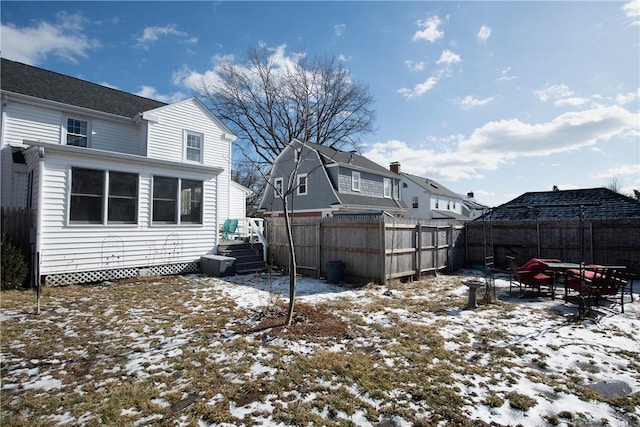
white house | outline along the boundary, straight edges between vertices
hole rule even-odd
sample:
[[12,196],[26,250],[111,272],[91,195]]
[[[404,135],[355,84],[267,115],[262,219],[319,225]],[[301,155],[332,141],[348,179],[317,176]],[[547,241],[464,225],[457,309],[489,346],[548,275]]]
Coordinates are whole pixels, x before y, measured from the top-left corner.
[[433,219],[445,219],[466,220],[474,218],[470,215],[476,215],[478,209],[482,210],[482,205],[476,202],[471,208],[469,199],[462,196],[450,190],[434,180],[402,172],[401,171],[401,165],[397,162],[390,163],[390,170],[401,176],[402,190],[401,195],[402,199],[407,206],[409,216],[414,218]]
[[141,274],[168,274],[196,271],[201,256],[216,253],[220,224],[227,218],[244,214],[242,197],[244,190],[235,188],[231,181],[231,149],[235,136],[196,98],[167,104],[2,58],[0,173],[2,179],[1,206],[31,208],[34,216],[34,246],[39,276],[51,284],[91,281],[129,277]]

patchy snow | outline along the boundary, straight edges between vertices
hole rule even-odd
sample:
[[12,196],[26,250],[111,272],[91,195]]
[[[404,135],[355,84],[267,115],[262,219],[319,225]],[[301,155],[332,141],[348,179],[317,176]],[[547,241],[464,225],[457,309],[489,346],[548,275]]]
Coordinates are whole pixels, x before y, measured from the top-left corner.
[[[439,328],[446,350],[456,352],[462,348],[482,344],[480,331],[508,330],[510,334],[496,337],[491,346],[513,352],[515,347],[526,348],[517,365],[497,370],[498,375],[510,376],[509,389],[535,398],[535,404],[527,412],[511,407],[507,399],[492,406],[481,404],[498,392],[509,393],[502,378],[495,386],[487,386],[493,379],[480,374],[470,375],[452,374],[465,400],[463,411],[469,418],[502,425],[538,426],[562,407],[582,416],[584,425],[595,425],[605,420],[609,427],[625,426],[640,422],[640,406],[630,413],[600,400],[581,398],[563,386],[553,387],[534,379],[536,374],[559,375],[574,368],[586,378],[586,386],[605,397],[640,394],[640,374],[637,369],[640,356],[640,295],[636,294],[634,302],[625,302],[625,313],[619,313],[619,307],[601,310],[597,321],[572,322],[564,320],[575,314],[575,307],[561,299],[540,298],[522,299],[508,295],[509,282],[505,277],[496,277],[500,300],[517,305],[514,309],[502,310],[500,304],[468,310],[453,306],[441,311],[417,313],[407,308],[382,307],[374,312],[363,311],[360,306],[386,295],[415,302],[429,301],[434,294],[404,295],[399,285],[390,293],[383,287],[358,289],[329,284],[321,280],[299,277],[297,281],[297,301],[313,304],[339,300],[350,304],[365,328],[376,326],[391,328],[399,322],[438,326],[446,320],[446,328]],[[159,374],[170,377],[173,364],[182,358],[186,347],[193,344],[194,333],[177,319],[170,330],[147,322],[135,330],[101,331],[107,340],[118,333],[130,340],[130,352],[119,356],[123,361],[100,371],[118,378],[158,379]],[[288,299],[288,278],[276,275],[254,274],[221,279],[187,275],[195,298],[188,308],[195,313],[205,312],[220,294],[229,297],[238,307],[253,310]],[[251,355],[238,352],[231,356],[225,353],[221,343],[241,339],[231,330],[220,330],[202,342],[209,363],[227,364],[247,358],[250,366],[244,375],[250,378],[273,378],[277,372],[272,362],[277,356],[272,349],[280,346],[295,355],[310,355],[320,349],[318,343],[276,337],[269,340],[269,347],[260,347]],[[2,348],[2,394],[16,395],[23,390],[53,391],[64,387],[64,360],[61,355],[44,363],[39,359],[23,360]],[[296,401],[304,402],[318,398],[315,392],[305,394],[284,392],[284,397],[268,394],[245,404],[228,403],[231,416],[262,425],[283,425],[267,416],[279,407],[284,408]],[[376,364],[398,369],[408,362],[383,348],[376,348],[376,342],[359,342],[357,337],[350,343],[375,352]],[[463,298],[469,290],[461,281],[476,276],[473,271],[465,271],[456,276],[438,276],[437,281],[450,286],[449,294]],[[157,413],[141,414],[138,408],[121,408],[120,415],[134,425],[154,424],[165,416]],[[67,411],[48,416],[49,421],[61,424],[79,424],[95,421],[95,415],[88,411],[77,419]],[[73,307],[57,306],[52,311],[69,319],[62,327],[68,337],[77,336],[72,316],[76,315]],[[363,409],[349,415],[339,411],[331,416],[362,426],[374,426]],[[420,414],[428,410],[413,402],[408,390],[392,390],[388,395]],[[386,403],[377,397],[363,396],[357,384],[339,385],[375,409]],[[126,311],[130,319],[153,316],[153,312],[134,305]],[[218,373],[229,383],[243,384],[245,379],[226,368]],[[409,426],[415,421],[395,416],[382,419],[386,425]],[[163,396],[155,396],[150,402],[157,412],[172,405]],[[334,341],[320,350],[338,354],[345,351],[345,343]],[[478,351],[473,362],[482,367],[496,363]],[[16,311],[0,313],[0,323],[27,315]],[[212,407],[225,403],[226,397],[220,394],[201,403]],[[190,421],[179,413],[173,419],[174,425],[190,425]],[[100,390],[118,379],[107,377],[94,385]],[[337,386],[329,380],[318,378],[316,384],[326,381],[326,390],[335,390]],[[69,391],[81,396],[86,394],[83,386],[76,386]],[[116,308],[109,308],[101,313],[117,318]],[[635,365],[619,355],[632,352]],[[197,425],[212,425],[204,418],[200,418]],[[200,367],[203,362],[191,360],[190,365]],[[327,407],[317,413],[327,418]],[[89,354],[83,351],[77,358],[88,358]],[[447,363],[434,357],[433,364]],[[244,335],[242,339],[253,340],[251,336]],[[15,343],[14,349],[25,344]],[[467,343],[459,337],[469,337]],[[390,337],[386,345],[395,341]]]

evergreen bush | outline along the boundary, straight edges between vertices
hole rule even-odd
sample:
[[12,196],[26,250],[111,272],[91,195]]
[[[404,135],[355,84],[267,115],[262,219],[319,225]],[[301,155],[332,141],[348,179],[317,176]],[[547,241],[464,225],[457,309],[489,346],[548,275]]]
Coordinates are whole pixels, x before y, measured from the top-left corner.
[[24,257],[19,248],[14,245],[7,236],[3,234],[1,246],[1,290],[10,289],[17,289],[22,287],[28,275],[28,267],[25,261]]

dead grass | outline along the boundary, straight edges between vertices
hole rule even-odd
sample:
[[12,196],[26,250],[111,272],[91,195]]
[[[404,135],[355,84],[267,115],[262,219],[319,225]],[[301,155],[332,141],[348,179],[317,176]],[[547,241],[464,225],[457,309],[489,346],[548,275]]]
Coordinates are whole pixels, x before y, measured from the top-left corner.
[[[456,315],[465,308],[466,296],[456,292],[457,282],[440,278],[392,285],[386,295],[381,288],[369,285],[367,299],[340,298],[317,304],[298,302],[292,325],[284,326],[286,307],[281,301],[259,309],[243,309],[208,278],[167,277],[129,280],[95,286],[73,286],[45,289],[42,296],[42,315],[35,315],[33,291],[3,291],[0,341],[2,356],[1,425],[36,426],[67,422],[74,425],[188,424],[253,424],[263,420],[290,425],[354,426],[353,416],[381,425],[397,416],[417,425],[487,425],[473,417],[475,407],[500,408],[506,404],[525,413],[536,405],[539,397],[516,393],[515,388],[521,377],[560,392],[575,394],[583,399],[597,399],[631,412],[638,407],[638,393],[608,402],[584,386],[584,374],[568,370],[559,375],[549,374],[548,353],[562,349],[551,345],[541,350],[513,341],[512,331],[496,319],[492,327],[475,328]],[[508,319],[515,316],[515,304],[499,303],[495,307],[481,306],[476,315]],[[631,370],[640,366],[638,352],[619,350],[614,354]],[[560,412],[545,419],[550,424],[567,419],[571,412]],[[36,378],[43,380],[39,388],[24,388]],[[558,315],[544,311],[541,322]]]

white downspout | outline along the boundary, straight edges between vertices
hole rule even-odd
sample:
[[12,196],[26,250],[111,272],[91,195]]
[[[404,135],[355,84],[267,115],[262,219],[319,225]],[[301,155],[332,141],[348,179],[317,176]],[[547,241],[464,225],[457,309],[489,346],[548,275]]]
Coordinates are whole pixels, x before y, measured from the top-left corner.
[[42,250],[41,246],[42,223],[43,223],[42,214],[43,210],[44,167],[44,160],[45,152],[44,147],[39,147],[38,150],[39,159],[38,164],[38,190],[36,218],[35,254],[36,270],[37,300],[36,314],[40,313],[41,269],[41,256]]

